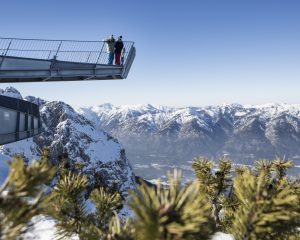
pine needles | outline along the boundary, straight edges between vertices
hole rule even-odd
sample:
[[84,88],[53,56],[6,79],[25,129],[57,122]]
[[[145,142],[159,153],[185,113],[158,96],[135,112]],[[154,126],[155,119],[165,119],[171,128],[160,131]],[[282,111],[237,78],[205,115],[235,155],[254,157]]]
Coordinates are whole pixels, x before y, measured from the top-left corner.
[[33,161],[32,166],[26,166],[22,157],[17,156],[10,162],[10,173],[7,179],[1,187],[0,192],[0,239],[11,240],[15,239],[25,233],[28,229],[31,219],[43,212],[43,208],[49,204],[49,201],[44,184],[49,183],[52,179],[55,173],[55,168],[49,165],[47,156],[48,152],[47,149],[43,152],[47,155],[43,155],[40,161]]
[[158,184],[157,189],[150,187],[143,183],[139,188],[137,192],[133,193],[132,200],[130,205],[136,215],[133,224],[136,231],[136,239],[147,240],[166,239],[207,239],[213,232],[211,214],[211,206],[204,195],[199,194],[200,186],[196,181],[187,186],[182,186],[180,180],[181,178],[179,173],[175,170],[174,175],[170,175],[169,184],[170,184],[167,188],[162,186],[161,184]]
[[213,172],[214,162],[199,158],[192,164],[199,182],[202,186],[203,192],[207,194],[213,206],[212,210],[217,228],[233,235],[236,240],[256,240],[261,239],[265,240],[272,239],[296,239],[299,234],[298,229],[300,225],[299,186],[298,181],[289,179],[286,175],[286,170],[294,165],[291,161],[277,159],[273,161],[269,161],[263,160],[255,162],[255,169],[251,169],[247,167],[241,167],[237,168],[235,173],[236,177],[232,178],[230,174],[231,170],[231,164],[229,160],[221,159],[219,163],[219,170]]
[[[33,161],[32,165],[26,166],[22,158],[17,155],[10,164],[11,171],[7,179],[0,189],[0,239],[21,239],[23,234],[29,229],[31,218],[42,213],[51,217],[56,221],[57,235],[58,239],[68,239],[73,236],[83,239],[134,240],[174,240],[185,239],[189,240],[210,239],[217,230],[234,235],[235,240],[281,240],[285,239],[292,240],[300,239],[300,180],[289,178],[286,174],[287,170],[293,166],[292,161],[279,159],[272,161],[261,160],[255,162],[254,168],[246,167],[239,167],[233,169],[231,161],[227,159],[221,159],[217,166],[213,161],[203,158],[196,158],[193,164],[193,168],[197,177],[195,181],[185,185],[181,181],[181,173],[176,170],[169,177],[169,184],[164,186],[159,182],[155,188],[143,182],[136,190],[132,190],[126,202],[122,196],[115,190],[102,187],[88,190],[88,179],[79,172],[71,172],[66,169],[60,169],[58,174],[56,169],[48,164],[49,153],[46,148],[40,161]],[[134,216],[126,220],[119,218],[118,213],[125,203],[129,205]],[[55,182],[54,187],[45,187],[51,183]],[[88,209],[89,204],[93,206],[94,210]]]

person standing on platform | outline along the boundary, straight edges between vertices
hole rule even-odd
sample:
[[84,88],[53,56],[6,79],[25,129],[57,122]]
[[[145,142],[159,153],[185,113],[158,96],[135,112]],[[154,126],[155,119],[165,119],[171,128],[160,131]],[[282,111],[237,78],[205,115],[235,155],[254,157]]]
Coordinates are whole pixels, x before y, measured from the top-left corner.
[[107,39],[105,40],[107,47],[108,59],[108,63],[109,65],[113,65],[115,45],[115,40],[113,35],[112,35]]
[[120,65],[121,63],[121,56],[124,45],[122,41],[122,37],[121,35],[118,39],[118,40],[115,44],[115,63],[116,65]]

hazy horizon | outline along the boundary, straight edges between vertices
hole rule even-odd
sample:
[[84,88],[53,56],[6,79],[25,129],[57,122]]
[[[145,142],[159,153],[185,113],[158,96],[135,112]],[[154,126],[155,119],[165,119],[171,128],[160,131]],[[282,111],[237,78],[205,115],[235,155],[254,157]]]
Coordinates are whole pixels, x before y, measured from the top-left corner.
[[[93,105],[73,105],[68,102],[64,102],[67,104],[71,106],[75,109],[84,108],[95,107],[107,104],[111,104],[115,107],[133,107],[151,105],[155,107],[163,107],[178,108],[197,107],[201,108],[219,106],[226,105],[240,105],[244,107],[260,107],[264,106],[266,107],[270,105],[284,105],[295,106],[300,107],[300,101],[298,102],[291,103],[283,102],[274,102],[256,103],[258,104],[252,103],[228,102],[222,102],[215,104],[183,105],[172,105],[158,104],[154,104],[150,102],[145,103],[123,104],[116,104],[112,102],[100,102]],[[54,101],[62,101],[62,99],[47,99],[42,97],[42,96],[30,94],[24,94],[20,91],[21,96],[24,98],[28,96],[32,96],[37,97],[49,102]],[[12,87],[19,91],[19,88],[18,88],[13,85],[11,85],[4,87],[0,86],[0,90],[1,89],[5,90],[6,87]]]
[[107,104],[111,104],[116,107],[126,107],[145,106],[150,105],[154,107],[165,107],[178,108],[197,107],[201,108],[218,106],[239,105],[240,105],[244,107],[266,107],[272,105],[284,105],[295,106],[300,107],[300,102],[298,103],[287,103],[281,102],[283,103],[275,102],[269,102],[258,104],[250,104],[252,103],[243,104],[236,102],[228,103],[224,102],[219,104],[211,105],[188,105],[182,106],[168,105],[164,105],[158,104],[158,105],[150,103],[146,103],[144,104],[140,103],[134,104],[120,104],[122,105],[115,104],[108,102],[104,102],[106,103],[102,103],[94,105],[84,106],[79,106],[82,107],[95,107]]

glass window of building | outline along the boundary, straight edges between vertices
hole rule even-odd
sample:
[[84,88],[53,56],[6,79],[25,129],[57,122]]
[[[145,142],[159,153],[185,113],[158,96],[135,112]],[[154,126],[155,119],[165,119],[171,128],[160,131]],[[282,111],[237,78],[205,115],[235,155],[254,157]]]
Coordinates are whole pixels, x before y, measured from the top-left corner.
[[28,115],[28,130],[29,130],[33,129],[31,127],[31,123],[32,119],[31,121],[32,117],[31,115]]
[[25,131],[25,114],[24,113],[20,113],[20,117],[19,128],[20,133],[21,132]]
[[38,118],[35,118],[34,116],[34,129],[37,129],[38,127]]
[[8,111],[4,111],[4,119],[5,121],[9,121],[10,119],[10,113]]
[[4,108],[0,108],[0,134],[5,134],[14,133],[16,132],[17,118],[17,112],[12,110],[9,110]]

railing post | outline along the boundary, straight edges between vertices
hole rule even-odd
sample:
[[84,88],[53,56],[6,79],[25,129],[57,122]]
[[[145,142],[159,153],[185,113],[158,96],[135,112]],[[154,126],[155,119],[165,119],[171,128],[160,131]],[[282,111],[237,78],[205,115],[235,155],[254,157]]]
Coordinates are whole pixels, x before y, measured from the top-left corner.
[[56,52],[54,56],[54,59],[57,59],[57,55],[61,47],[63,41],[60,41],[60,43]]
[[104,41],[99,55],[97,59],[96,64],[98,64],[98,62],[102,53],[105,43]]
[[5,57],[7,53],[8,52],[10,47],[13,40],[14,39],[11,39],[7,48],[4,54]]
[[86,62],[87,64],[91,55],[91,52],[89,52],[88,58],[87,58]]
[[2,55],[2,59],[0,63],[0,70],[1,68],[1,67],[4,61],[4,59],[7,54],[7,52],[8,52],[10,47],[13,40],[14,39],[11,39],[7,48],[6,51],[5,50],[3,57]]
[[48,59],[49,61],[52,51],[52,50],[49,51]]

